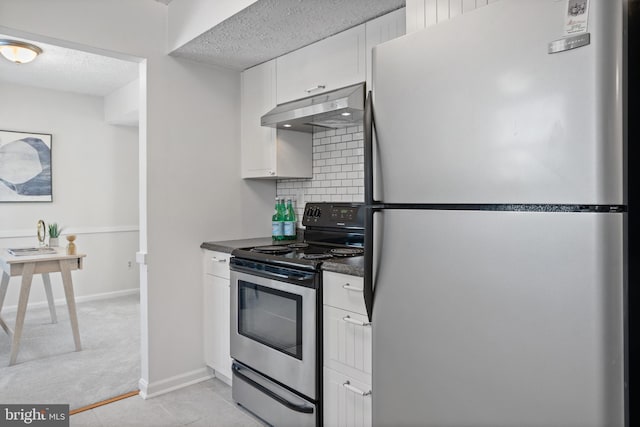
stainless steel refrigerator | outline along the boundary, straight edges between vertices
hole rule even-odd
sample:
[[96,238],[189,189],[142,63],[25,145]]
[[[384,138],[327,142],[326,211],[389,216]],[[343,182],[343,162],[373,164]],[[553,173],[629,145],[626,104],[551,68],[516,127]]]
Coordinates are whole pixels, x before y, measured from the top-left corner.
[[626,414],[625,299],[626,278],[625,47],[624,32],[626,3],[620,0],[501,0],[437,25],[375,47],[373,54],[373,85],[365,115],[365,196],[367,211],[365,297],[373,332],[373,424],[377,426],[581,426],[623,426]]

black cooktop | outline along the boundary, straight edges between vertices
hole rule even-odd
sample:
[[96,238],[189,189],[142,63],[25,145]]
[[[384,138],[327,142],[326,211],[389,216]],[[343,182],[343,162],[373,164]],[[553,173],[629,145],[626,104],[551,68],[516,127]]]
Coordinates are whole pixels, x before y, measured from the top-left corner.
[[363,255],[364,233],[364,212],[362,204],[354,203],[340,203],[323,202],[319,203],[307,203],[305,207],[302,222],[305,227],[304,233],[305,241],[288,241],[276,242],[267,246],[242,248],[234,250],[231,255],[241,258],[257,261],[307,269],[319,270],[323,261],[348,257],[355,257]]
[[231,255],[241,258],[282,265],[318,270],[323,262],[330,259],[341,259],[347,257],[355,257],[363,255],[363,249],[360,247],[351,247],[304,242],[288,243],[281,243],[268,246],[243,248],[234,250]]

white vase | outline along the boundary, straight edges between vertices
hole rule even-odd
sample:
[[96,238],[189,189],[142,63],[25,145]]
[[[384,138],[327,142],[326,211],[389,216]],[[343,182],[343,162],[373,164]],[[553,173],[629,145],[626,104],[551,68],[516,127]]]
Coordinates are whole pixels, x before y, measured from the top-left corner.
[[49,240],[49,247],[58,247],[59,245],[59,239],[56,237],[50,237]]

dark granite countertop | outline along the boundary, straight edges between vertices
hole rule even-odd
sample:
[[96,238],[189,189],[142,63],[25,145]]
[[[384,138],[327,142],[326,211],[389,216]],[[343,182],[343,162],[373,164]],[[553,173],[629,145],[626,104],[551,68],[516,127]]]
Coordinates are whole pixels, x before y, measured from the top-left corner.
[[[262,237],[260,238],[242,239],[236,240],[203,242],[200,247],[203,249],[227,253],[231,253],[234,249],[241,248],[259,246],[264,246],[276,244],[285,244],[290,242],[275,242],[269,237]],[[322,270],[363,277],[364,273],[364,257],[359,256],[357,257],[333,258],[328,260],[324,260],[322,264]]]
[[364,276],[364,256],[356,256],[358,257],[333,258],[326,260],[322,263],[322,270],[362,277]]
[[236,240],[203,242],[200,247],[203,249],[227,253],[231,253],[234,249],[259,246],[266,246],[280,243],[282,242],[274,242],[271,237],[262,237],[260,238],[242,239]]

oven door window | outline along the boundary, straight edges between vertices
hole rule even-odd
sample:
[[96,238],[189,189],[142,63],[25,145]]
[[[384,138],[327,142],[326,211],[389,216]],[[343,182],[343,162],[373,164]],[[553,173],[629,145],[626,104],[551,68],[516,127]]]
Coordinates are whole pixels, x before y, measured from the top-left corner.
[[242,335],[296,358],[302,360],[302,296],[252,283],[238,280],[238,332]]

